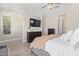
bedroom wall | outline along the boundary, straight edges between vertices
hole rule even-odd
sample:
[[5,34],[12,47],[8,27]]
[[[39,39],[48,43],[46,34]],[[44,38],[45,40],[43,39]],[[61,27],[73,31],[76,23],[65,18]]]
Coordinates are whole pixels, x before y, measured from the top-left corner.
[[44,25],[45,32],[43,33],[47,34],[47,29],[48,27],[53,28],[57,29],[56,30],[56,35],[58,32],[58,22],[57,24],[58,20],[58,16],[61,15],[63,15],[65,12],[66,16],[66,17],[64,21],[64,32],[68,32],[70,30],[77,29],[75,28],[79,27],[79,4],[75,3],[77,4],[71,3],[73,4],[67,4],[67,6],[58,10],[54,11],[56,12],[51,12],[53,13],[49,16],[45,18],[45,25],[44,23],[45,27]]
[[57,18],[54,14],[54,16],[50,16],[45,19],[44,20],[44,35],[47,35],[48,33],[48,28],[55,28],[55,33],[58,34],[58,23]]
[[68,15],[67,14],[67,19],[65,21],[65,25],[66,31],[65,29],[66,32],[70,30],[75,29],[79,27],[79,4],[72,4],[70,8],[69,7],[69,11],[67,11]]
[[[17,12],[10,10],[1,10],[0,13],[0,42],[3,41],[1,42],[5,41],[16,40],[20,40],[20,39],[24,42],[28,41],[27,40],[27,32],[30,31],[42,31],[42,27],[37,27],[38,28],[34,27],[31,27],[30,30],[28,29],[30,21],[29,23],[29,21],[30,17],[35,18],[40,20],[40,17],[36,16],[33,15],[35,14],[30,14],[26,12],[25,14]],[[2,25],[3,27],[2,22],[3,19],[2,18],[3,15],[10,16],[11,16],[11,34],[9,35],[4,35],[2,29],[3,31]],[[42,22],[41,25],[42,26]]]
[[[11,11],[9,11],[3,10],[5,11],[1,11],[0,16],[0,26],[1,24],[0,29],[0,33],[1,31],[0,37],[0,41],[12,40],[21,39],[22,39],[22,37],[23,31],[22,33],[23,29],[23,20],[24,18],[22,14]],[[2,17],[4,16],[2,15],[10,16],[11,18],[11,34],[5,35],[4,35],[2,30],[4,29],[1,27],[3,27],[2,25],[3,21],[2,23],[3,20]]]

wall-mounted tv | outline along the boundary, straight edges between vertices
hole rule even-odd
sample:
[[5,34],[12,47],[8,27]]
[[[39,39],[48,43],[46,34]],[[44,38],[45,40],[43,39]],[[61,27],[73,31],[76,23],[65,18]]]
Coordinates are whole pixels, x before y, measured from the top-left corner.
[[40,27],[41,25],[41,20],[36,19],[32,18],[30,18],[30,27]]

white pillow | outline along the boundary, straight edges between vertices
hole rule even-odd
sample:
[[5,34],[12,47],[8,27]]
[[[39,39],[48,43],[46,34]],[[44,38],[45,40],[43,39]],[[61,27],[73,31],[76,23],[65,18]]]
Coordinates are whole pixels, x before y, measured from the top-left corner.
[[61,38],[65,41],[70,41],[70,39],[73,33],[73,31],[70,31],[66,33],[61,36],[62,37],[64,38]]
[[74,46],[73,44],[74,49],[79,49],[79,42],[77,42]]
[[79,28],[77,28],[73,34],[71,38],[71,43],[73,46],[77,43],[79,42]]
[[63,40],[66,34],[65,32],[64,34],[63,34],[58,38],[62,40]]

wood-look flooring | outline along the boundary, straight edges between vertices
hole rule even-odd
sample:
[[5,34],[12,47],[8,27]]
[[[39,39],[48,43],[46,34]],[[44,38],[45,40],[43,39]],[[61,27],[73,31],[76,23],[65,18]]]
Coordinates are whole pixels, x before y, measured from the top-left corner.
[[7,45],[8,51],[8,56],[35,56],[31,53],[30,44],[28,43],[22,43],[22,41],[20,40],[14,40],[16,41],[11,41],[3,43],[0,43],[0,45],[3,44]]

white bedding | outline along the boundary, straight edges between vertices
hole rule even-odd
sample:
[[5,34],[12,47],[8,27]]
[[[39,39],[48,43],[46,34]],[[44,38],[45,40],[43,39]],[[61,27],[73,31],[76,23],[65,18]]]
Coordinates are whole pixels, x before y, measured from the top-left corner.
[[67,41],[65,42],[61,40],[53,40],[55,41],[51,40],[47,42],[45,47],[45,51],[46,51],[52,56],[72,56],[74,53],[73,54],[74,50],[73,49]]
[[47,42],[45,46],[45,51],[47,51],[50,55],[55,56],[77,56],[78,55],[79,57],[79,28],[75,29],[77,30],[71,31],[70,31],[62,35],[61,36],[61,37],[53,39],[52,41],[52,39]]
[[[52,56],[79,56],[79,48],[75,49],[73,47],[70,43],[71,42],[60,40],[50,40],[46,43],[45,47],[45,51],[46,51]],[[56,37],[56,39],[57,39],[57,38]]]

